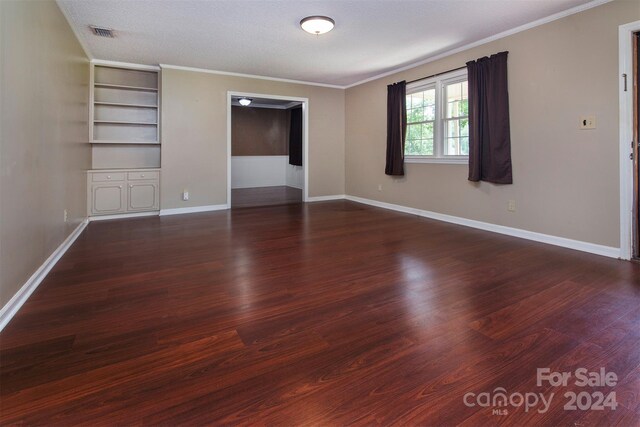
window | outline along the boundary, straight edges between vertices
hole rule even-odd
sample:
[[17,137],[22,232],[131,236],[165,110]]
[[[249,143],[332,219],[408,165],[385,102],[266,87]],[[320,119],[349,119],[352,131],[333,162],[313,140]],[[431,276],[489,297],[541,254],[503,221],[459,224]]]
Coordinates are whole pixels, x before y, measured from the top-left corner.
[[405,161],[409,163],[413,162],[454,163],[467,163],[469,151],[468,100],[467,71],[463,69],[426,80],[422,80],[408,85],[406,101],[407,115],[407,132],[405,144]]

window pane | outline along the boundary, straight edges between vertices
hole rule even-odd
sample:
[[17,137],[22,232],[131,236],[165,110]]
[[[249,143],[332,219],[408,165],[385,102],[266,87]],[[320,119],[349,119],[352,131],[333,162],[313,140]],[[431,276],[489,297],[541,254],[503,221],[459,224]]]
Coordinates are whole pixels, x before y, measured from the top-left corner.
[[406,96],[407,112],[407,119],[409,123],[435,120],[435,88],[419,92],[410,94]]
[[466,116],[468,115],[468,86],[466,81],[447,85],[445,86],[446,101],[446,118]]
[[446,151],[446,155],[458,155],[459,151],[459,139],[457,138],[447,138]]
[[425,115],[424,120],[435,120],[435,87],[434,89],[430,89],[424,92],[424,99]]
[[405,144],[405,155],[419,155],[420,153],[420,141],[422,140],[407,140]]
[[461,137],[460,148],[460,155],[469,155],[469,141],[468,137],[463,137],[462,139]]
[[460,135],[468,137],[469,134],[468,119],[464,118],[466,119],[460,119]]
[[422,139],[421,126],[422,125],[408,125],[407,134],[407,140],[417,140]]
[[422,107],[417,107],[419,108],[413,108],[408,110],[407,113],[407,121],[408,123],[419,122],[423,121],[423,111]]
[[434,155],[434,149],[433,136],[434,122],[430,122],[428,123],[424,123],[408,125],[407,134],[407,138],[405,144],[405,155]]
[[424,139],[422,142],[422,155],[432,155],[434,154],[433,147],[433,139]]
[[457,120],[451,120],[447,121],[446,135],[448,138],[452,137],[456,137],[460,136],[459,125],[460,120],[455,119]]
[[411,94],[411,104],[412,108],[418,107],[422,107],[424,102],[424,97],[422,92],[418,92],[418,93]]
[[422,138],[427,139],[433,139],[434,135],[433,134],[434,128],[434,124],[435,123],[431,122],[430,123],[426,123],[422,124]]

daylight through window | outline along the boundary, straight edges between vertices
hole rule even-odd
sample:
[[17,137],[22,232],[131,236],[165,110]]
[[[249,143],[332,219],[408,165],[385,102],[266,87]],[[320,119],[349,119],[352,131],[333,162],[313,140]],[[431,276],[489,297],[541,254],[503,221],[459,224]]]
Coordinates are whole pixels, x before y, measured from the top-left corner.
[[414,162],[467,163],[469,151],[468,92],[466,69],[409,84],[407,88],[406,106],[407,110],[407,131],[405,145],[405,161]]

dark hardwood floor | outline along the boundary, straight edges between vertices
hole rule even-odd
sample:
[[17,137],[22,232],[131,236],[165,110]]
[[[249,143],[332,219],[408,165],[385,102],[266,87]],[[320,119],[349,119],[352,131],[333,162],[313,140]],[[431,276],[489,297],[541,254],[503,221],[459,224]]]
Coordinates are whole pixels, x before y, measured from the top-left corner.
[[[326,425],[637,425],[640,419],[640,265],[369,207],[346,201],[340,201],[91,223],[0,336],[0,424],[93,425],[203,425],[207,424]],[[537,367],[569,372],[581,367],[614,372],[618,379],[616,386],[592,387],[536,385]],[[507,395],[531,393],[556,394],[547,412],[539,413],[536,408],[465,406],[465,394],[492,392],[501,386]],[[617,409],[564,411],[569,391],[616,392]],[[492,415],[492,409],[507,409],[508,415]]]
[[272,186],[270,187],[247,188],[237,189],[232,189],[232,208],[256,207],[288,204],[303,203],[302,190],[293,187],[285,186]]

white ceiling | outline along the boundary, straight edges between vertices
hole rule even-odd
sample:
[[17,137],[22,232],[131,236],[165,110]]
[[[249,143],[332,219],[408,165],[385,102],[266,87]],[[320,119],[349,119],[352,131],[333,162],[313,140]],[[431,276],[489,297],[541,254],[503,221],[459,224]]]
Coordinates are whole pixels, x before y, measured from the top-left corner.
[[[589,2],[583,0],[308,0],[57,0],[92,57],[98,59],[153,65],[166,64],[346,86],[366,79],[431,57]],[[309,35],[300,29],[299,21],[307,15],[328,15],[336,21],[335,30],[320,36]],[[116,39],[95,37],[89,29],[89,24],[115,29]]]

